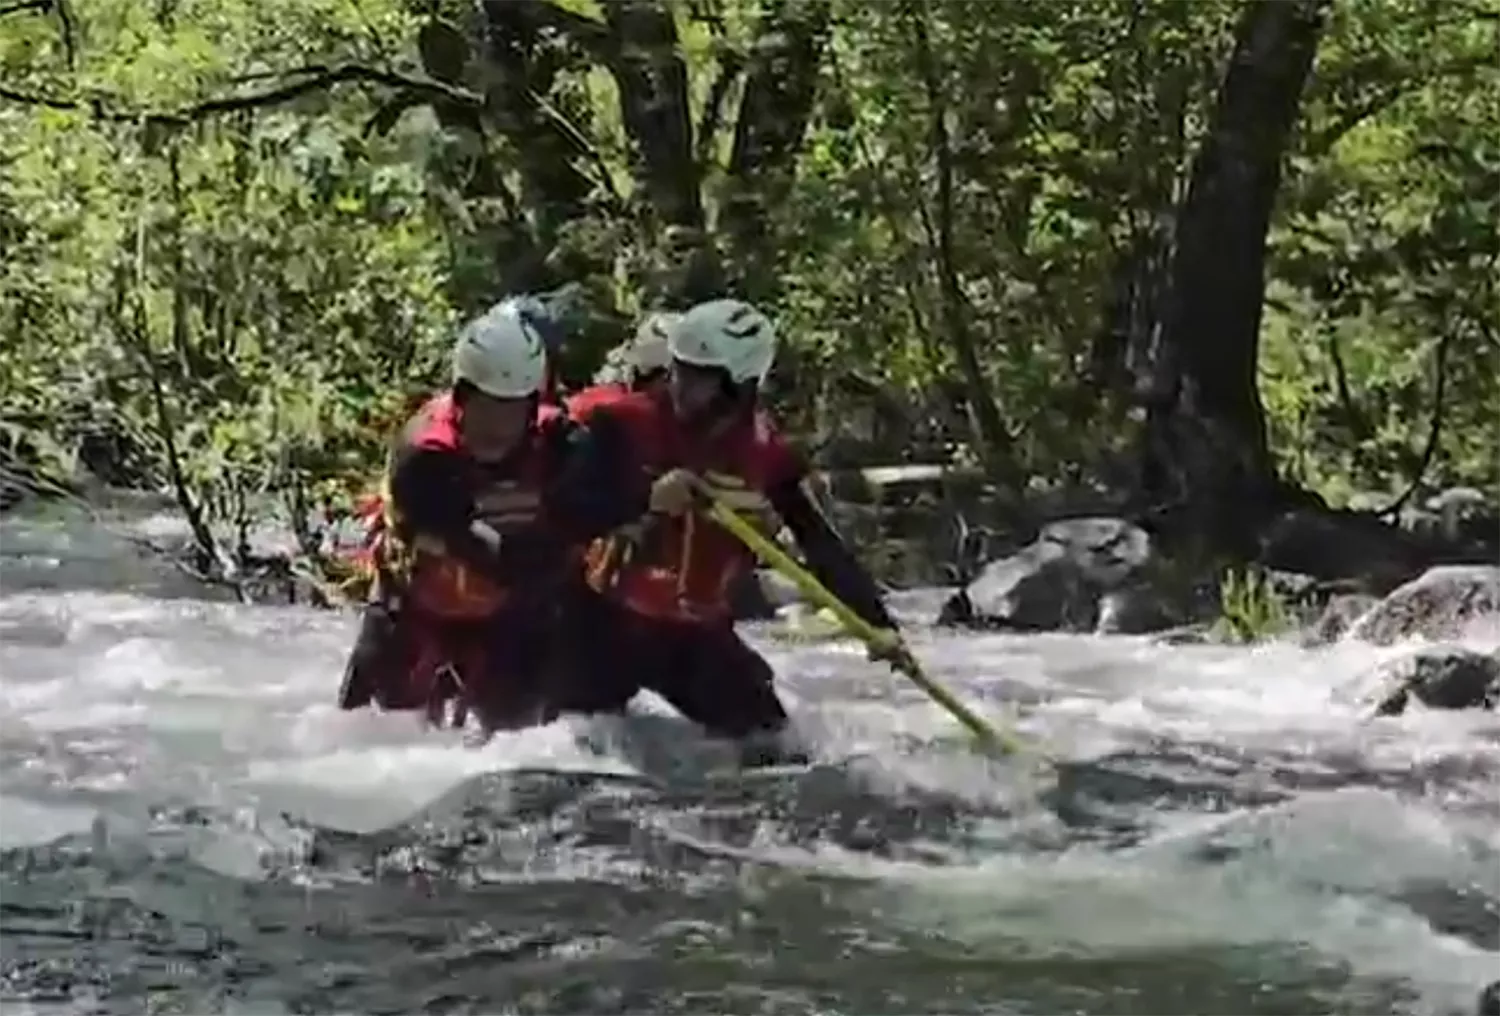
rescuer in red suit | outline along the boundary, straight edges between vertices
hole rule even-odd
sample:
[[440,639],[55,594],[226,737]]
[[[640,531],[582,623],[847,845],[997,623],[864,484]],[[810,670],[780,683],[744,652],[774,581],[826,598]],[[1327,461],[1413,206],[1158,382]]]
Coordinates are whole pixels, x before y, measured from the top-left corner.
[[586,414],[597,404],[613,400],[631,392],[663,390],[667,380],[669,360],[667,330],[681,315],[671,312],[653,312],[643,319],[631,340],[620,352],[620,363],[608,365],[616,368],[614,379],[599,382],[568,397],[566,403],[570,415]]
[[[347,663],[340,699],[342,709],[357,709],[372,703],[389,710],[426,710],[436,723],[456,699],[455,726],[473,709],[487,730],[525,726],[545,715],[544,690],[556,658],[557,585],[576,570],[579,550],[594,530],[551,509],[548,490],[561,473],[569,445],[569,424],[559,408],[539,404],[549,375],[544,321],[532,301],[511,298],[464,327],[454,350],[452,387],[433,396],[402,429],[389,457],[382,493],[368,508],[369,534],[363,559],[373,577],[358,636]],[[573,496],[568,503],[587,506],[587,496]]]
[[758,310],[739,300],[713,300],[693,307],[667,326],[668,377],[664,386],[569,406],[579,428],[572,437],[595,477],[612,491],[611,535],[591,542],[584,562],[584,584],[569,609],[565,676],[555,703],[563,712],[621,712],[638,690],[651,689],[712,734],[742,741],[747,761],[788,757],[782,736],[789,718],[773,687],[772,668],[734,630],[727,594],[732,584],[755,560],[735,537],[700,514],[705,491],[773,533],[786,524],[815,575],[851,608],[879,628],[895,628],[873,579],[849,551],[806,491],[807,464],[788,446],[759,402],[760,387],[774,360],[777,337],[771,322]]

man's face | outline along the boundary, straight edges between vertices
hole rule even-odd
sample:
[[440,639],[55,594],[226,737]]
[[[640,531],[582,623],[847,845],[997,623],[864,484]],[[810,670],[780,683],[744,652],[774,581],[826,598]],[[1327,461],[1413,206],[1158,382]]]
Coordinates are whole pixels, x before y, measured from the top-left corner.
[[463,404],[460,429],[464,447],[473,458],[479,461],[496,461],[503,458],[517,447],[529,432],[535,410],[532,398],[497,398],[476,390],[469,392]]
[[674,360],[670,366],[667,385],[676,415],[684,420],[703,417],[723,392],[723,372],[717,368],[705,367]]

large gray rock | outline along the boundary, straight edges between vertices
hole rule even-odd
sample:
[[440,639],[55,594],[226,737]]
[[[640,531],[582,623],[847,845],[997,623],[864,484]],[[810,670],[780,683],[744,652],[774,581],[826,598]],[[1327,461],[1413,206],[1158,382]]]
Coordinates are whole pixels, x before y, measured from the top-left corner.
[[1101,599],[1110,592],[1125,588],[1151,561],[1150,537],[1136,525],[1117,518],[1097,517],[1058,521],[1045,526],[1035,541],[1014,554],[986,565],[975,579],[945,603],[938,622],[980,628],[1094,631],[1101,613]]
[[1183,624],[1184,616],[1169,597],[1164,596],[1156,584],[1147,580],[1105,593],[1100,599],[1096,630],[1099,634],[1121,634],[1126,635],[1165,631]]
[[1500,614],[1500,567],[1492,565],[1454,565],[1433,568],[1392,591],[1349,630],[1348,637],[1380,645],[1388,645],[1406,638],[1420,637],[1434,642],[1458,638],[1470,623],[1481,617]]
[[1487,985],[1480,994],[1476,1010],[1477,1016],[1500,1016],[1500,981],[1495,981]]
[[1492,544],[1500,534],[1500,511],[1483,492],[1471,487],[1455,487],[1446,489],[1426,499],[1419,508],[1414,508],[1403,514],[1402,522],[1420,534],[1450,542]]
[[1343,638],[1355,624],[1380,602],[1379,598],[1364,593],[1345,593],[1332,596],[1324,607],[1318,619],[1302,636],[1303,646],[1312,647],[1329,645]]
[[1401,715],[1414,700],[1431,709],[1458,710],[1497,707],[1500,703],[1500,658],[1457,647],[1440,647],[1427,649],[1383,669],[1382,678],[1391,688],[1376,707],[1376,714],[1382,716]]

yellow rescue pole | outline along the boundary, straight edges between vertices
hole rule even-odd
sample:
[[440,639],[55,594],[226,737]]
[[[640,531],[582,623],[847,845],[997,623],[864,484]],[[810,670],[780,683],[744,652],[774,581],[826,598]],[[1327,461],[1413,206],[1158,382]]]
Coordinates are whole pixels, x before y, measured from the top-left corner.
[[945,687],[926,674],[897,636],[893,642],[890,633],[872,625],[831,592],[810,572],[775,543],[706,489],[709,499],[708,516],[737,538],[769,565],[793,582],[813,603],[835,615],[848,631],[872,648],[887,650],[897,648],[902,650],[903,663],[892,666],[906,676],[969,731],[979,745],[994,754],[1015,754],[1025,751],[1027,746],[1016,736],[998,730],[967,706]]

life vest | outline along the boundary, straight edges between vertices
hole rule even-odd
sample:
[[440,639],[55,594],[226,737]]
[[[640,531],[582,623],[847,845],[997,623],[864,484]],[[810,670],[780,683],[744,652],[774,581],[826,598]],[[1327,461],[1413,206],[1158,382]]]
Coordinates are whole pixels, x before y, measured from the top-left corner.
[[[367,547],[378,576],[373,596],[397,597],[421,613],[445,620],[479,620],[494,615],[508,604],[511,592],[449,553],[441,540],[430,534],[411,534],[389,492],[391,470],[402,449],[460,451],[459,412],[448,391],[428,401],[405,427],[388,464],[380,495],[364,507],[369,527]],[[497,475],[476,464],[470,469],[475,518],[492,526],[502,536],[533,524],[541,511],[543,489],[550,466],[545,432],[562,417],[559,409],[542,404],[527,446],[518,453],[514,466]]]
[[[669,621],[727,623],[731,616],[729,590],[737,576],[753,564],[753,556],[734,535],[691,512],[681,518],[655,517],[641,541],[633,545],[618,535],[593,541],[585,553],[585,577],[593,588],[641,615]],[[770,531],[777,525],[765,492],[772,484],[792,474],[791,458],[768,417],[759,412],[747,424],[709,441],[697,440],[678,423],[667,401],[639,392],[600,405],[625,427],[638,462],[650,482],[675,467],[691,469],[728,506]]]

